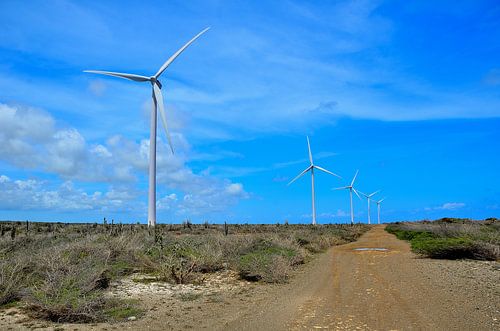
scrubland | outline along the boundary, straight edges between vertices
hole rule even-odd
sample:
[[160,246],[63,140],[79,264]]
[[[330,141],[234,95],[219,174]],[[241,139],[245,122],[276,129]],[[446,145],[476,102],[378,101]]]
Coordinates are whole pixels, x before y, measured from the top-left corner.
[[500,260],[500,220],[496,219],[489,219],[482,221],[474,221],[466,219],[444,218],[436,221],[406,222],[399,222],[391,224],[386,227],[386,231],[395,235],[400,239],[409,241],[414,252],[423,256],[440,259],[457,259],[496,260]]
[[236,271],[242,279],[259,282],[280,283],[288,280],[294,267],[307,261],[315,254],[323,251],[332,246],[354,241],[370,227],[363,225],[232,225],[228,226],[210,224],[196,225],[186,222],[182,225],[162,224],[152,228],[137,224],[72,224],[50,223],[0,222],[0,307],[17,306],[31,317],[58,322],[80,322],[119,321],[131,316],[140,316],[141,312],[134,301],[109,297],[106,292],[112,282],[135,273],[145,274],[156,281],[181,284],[203,282],[205,274],[226,270]]

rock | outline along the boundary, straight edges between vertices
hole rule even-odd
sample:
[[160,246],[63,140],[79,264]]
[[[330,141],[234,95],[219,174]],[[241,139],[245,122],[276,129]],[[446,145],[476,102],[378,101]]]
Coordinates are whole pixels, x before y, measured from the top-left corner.
[[137,318],[134,316],[130,316],[129,318],[128,316],[128,321],[135,321]]

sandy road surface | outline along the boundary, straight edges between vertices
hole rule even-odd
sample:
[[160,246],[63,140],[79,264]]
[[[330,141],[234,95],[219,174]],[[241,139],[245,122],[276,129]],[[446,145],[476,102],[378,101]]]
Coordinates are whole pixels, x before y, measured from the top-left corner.
[[[274,294],[276,299],[261,304],[255,312],[224,325],[227,329],[262,330],[297,330],[301,329],[372,330],[489,330],[500,329],[500,283],[498,265],[494,262],[463,261],[440,261],[417,258],[410,250],[409,245],[384,231],[384,226],[376,226],[356,242],[334,248],[318,260],[313,268],[296,279],[288,289]],[[387,248],[389,251],[355,251],[354,248]]]
[[[383,226],[376,226],[354,243],[335,247],[300,268],[288,284],[276,285],[243,282],[223,274],[197,289],[161,284],[140,285],[131,281],[120,283],[113,291],[139,301],[145,310],[145,315],[137,320],[119,323],[77,324],[57,324],[29,319],[16,308],[0,313],[0,330],[101,330],[311,330],[320,329],[343,330],[500,330],[500,265],[496,262],[435,260],[418,258],[411,252],[408,244],[385,232]],[[355,248],[387,248],[387,251],[356,251]],[[188,298],[179,296],[179,289],[189,294]]]

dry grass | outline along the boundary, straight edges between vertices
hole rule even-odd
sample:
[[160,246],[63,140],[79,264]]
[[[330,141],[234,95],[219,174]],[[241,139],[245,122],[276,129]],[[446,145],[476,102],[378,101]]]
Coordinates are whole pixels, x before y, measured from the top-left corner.
[[[311,226],[301,225],[231,225],[226,229],[221,225],[211,225],[207,224],[159,225],[153,231],[142,225],[53,224],[49,223],[31,223],[29,227],[12,222],[3,222],[4,236],[0,237],[0,306],[21,299],[21,305],[31,316],[58,322],[91,322],[122,319],[126,318],[128,313],[138,315],[137,309],[129,302],[108,299],[104,293],[112,280],[134,272],[150,273],[158,280],[177,283],[191,283],[204,281],[203,274],[223,269],[235,270],[244,278],[274,283],[287,281],[294,266],[306,261],[308,257],[333,245],[353,241],[369,228],[362,225],[351,226],[337,225]],[[5,229],[12,229],[16,235],[12,238]]]

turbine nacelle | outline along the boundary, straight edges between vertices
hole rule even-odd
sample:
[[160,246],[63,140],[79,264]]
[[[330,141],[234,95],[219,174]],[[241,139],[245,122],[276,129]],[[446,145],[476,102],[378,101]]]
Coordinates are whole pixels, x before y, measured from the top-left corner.
[[333,188],[332,190],[338,190],[347,189],[354,192],[359,199],[361,199],[361,197],[360,197],[359,193],[361,193],[363,194],[360,190],[358,194],[358,191],[353,186],[359,171],[360,170],[357,170],[351,182],[351,184],[346,186],[337,188]]
[[153,84],[157,84],[160,89],[162,88],[162,84],[161,83],[155,76],[152,76],[149,78],[151,83]]
[[360,191],[358,192],[360,193],[366,198],[369,200],[374,201],[376,200],[372,199],[372,195],[373,196],[381,191],[382,190],[378,190],[370,194],[367,194]]

